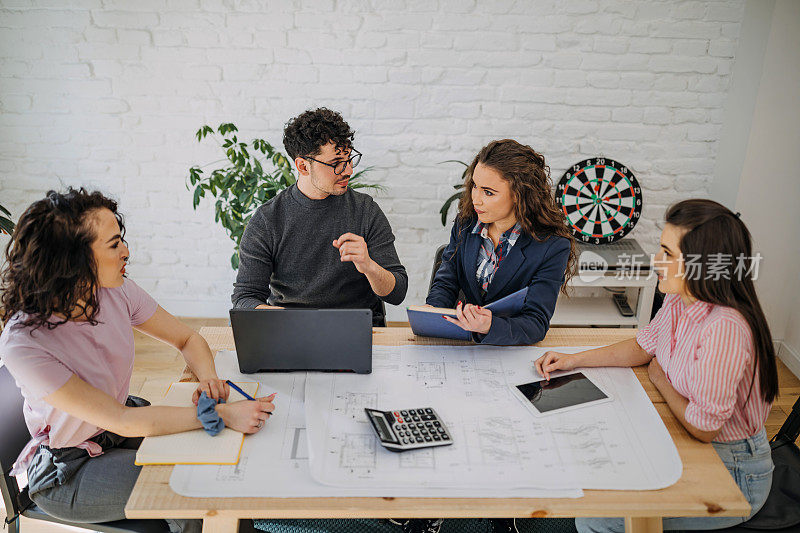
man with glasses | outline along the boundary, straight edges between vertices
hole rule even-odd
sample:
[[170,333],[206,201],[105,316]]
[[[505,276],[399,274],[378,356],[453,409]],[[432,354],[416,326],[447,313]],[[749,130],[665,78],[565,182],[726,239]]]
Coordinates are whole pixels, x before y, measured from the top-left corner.
[[383,212],[373,199],[348,187],[349,181],[362,156],[352,145],[354,133],[339,113],[323,108],[307,111],[289,121],[284,131],[284,147],[295,164],[299,176],[296,183],[259,208],[248,223],[240,244],[240,263],[232,299],[235,308],[303,307],[326,308],[371,308],[374,325],[385,325],[382,301],[396,305],[402,302],[407,292],[408,276],[395,251],[393,232]]

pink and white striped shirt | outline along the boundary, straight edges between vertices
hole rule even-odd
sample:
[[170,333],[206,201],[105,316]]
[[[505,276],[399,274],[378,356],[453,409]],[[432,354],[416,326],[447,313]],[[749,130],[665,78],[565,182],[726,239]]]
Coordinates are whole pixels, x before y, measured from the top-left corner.
[[647,353],[655,355],[673,387],[689,401],[684,415],[688,423],[703,431],[720,430],[714,440],[724,442],[739,440],[752,436],[761,430],[772,406],[765,402],[761,393],[757,370],[754,382],[754,348],[750,327],[742,315],[734,309],[698,301],[686,307],[677,293],[666,296],[662,307],[650,323],[637,333],[637,342]]

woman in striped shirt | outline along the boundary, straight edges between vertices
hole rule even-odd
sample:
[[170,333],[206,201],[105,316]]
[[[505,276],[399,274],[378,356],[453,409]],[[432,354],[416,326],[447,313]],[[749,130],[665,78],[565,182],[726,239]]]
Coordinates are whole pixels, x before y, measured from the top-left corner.
[[[668,209],[661,239],[661,250],[655,261],[660,290],[667,295],[664,304],[648,326],[642,329],[634,339],[572,355],[549,351],[534,363],[537,369],[546,379],[553,371],[595,366],[635,366],[647,363],[650,380],[663,396],[674,415],[695,438],[712,444],[752,507],[750,516],[709,518],[663,518],[663,530],[706,530],[730,527],[746,520],[762,507],[770,490],[773,466],[764,424],[778,390],[775,354],[768,325],[756,295],[752,277],[754,266],[750,234],[738,215],[711,200],[686,200]],[[576,519],[576,527],[580,533],[624,532],[623,518]]]

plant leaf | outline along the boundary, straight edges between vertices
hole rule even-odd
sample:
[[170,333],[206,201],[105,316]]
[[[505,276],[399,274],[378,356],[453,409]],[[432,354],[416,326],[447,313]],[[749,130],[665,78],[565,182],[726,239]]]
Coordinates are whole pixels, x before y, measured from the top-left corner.
[[[12,235],[15,225],[11,220],[5,217],[0,216],[0,231],[9,235]],[[6,213],[5,209],[2,210]]]
[[449,209],[451,205],[455,200],[460,199],[463,195],[463,191],[451,195],[453,196],[448,198],[440,210],[442,226],[446,226],[447,222],[447,216]]

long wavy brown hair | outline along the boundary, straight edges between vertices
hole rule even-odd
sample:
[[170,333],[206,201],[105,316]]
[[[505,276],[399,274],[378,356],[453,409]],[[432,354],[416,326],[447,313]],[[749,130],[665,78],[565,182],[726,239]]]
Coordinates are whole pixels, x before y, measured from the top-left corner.
[[77,316],[96,326],[98,307],[96,290],[99,286],[96,264],[91,246],[96,237],[94,213],[101,208],[110,209],[117,219],[123,239],[125,232],[122,216],[117,212],[117,203],[97,191],[89,193],[83,188],[69,188],[64,194],[49,190],[45,198],[30,205],[20,217],[5,251],[6,264],[0,272],[0,319],[4,326],[18,311],[27,314],[27,318],[15,323],[21,327],[53,329]]
[[515,218],[523,230],[538,241],[543,241],[552,236],[564,237],[569,240],[571,247],[564,282],[561,287],[561,292],[567,295],[567,284],[576,271],[577,255],[574,240],[566,225],[564,213],[557,207],[552,191],[553,187],[550,177],[550,168],[546,165],[544,157],[529,146],[523,145],[512,139],[494,140],[479,151],[466,172],[464,193],[459,202],[457,220],[463,224],[477,216],[472,202],[473,172],[479,163],[498,171],[506,181],[510,183],[514,199]]
[[[735,309],[743,316],[750,328],[753,340],[755,370],[748,395],[752,392],[755,378],[758,373],[760,390],[764,400],[770,404],[778,394],[778,378],[775,351],[768,323],[757,296],[751,271],[755,273],[751,234],[738,215],[719,203],[705,199],[693,199],[682,201],[670,207],[665,215],[665,221],[686,231],[681,238],[679,246],[682,255],[701,259],[694,274],[683,278],[688,292],[698,300]],[[715,258],[727,258],[733,263],[727,277],[713,274],[710,270]],[[741,266],[742,270],[737,273],[735,269]]]

